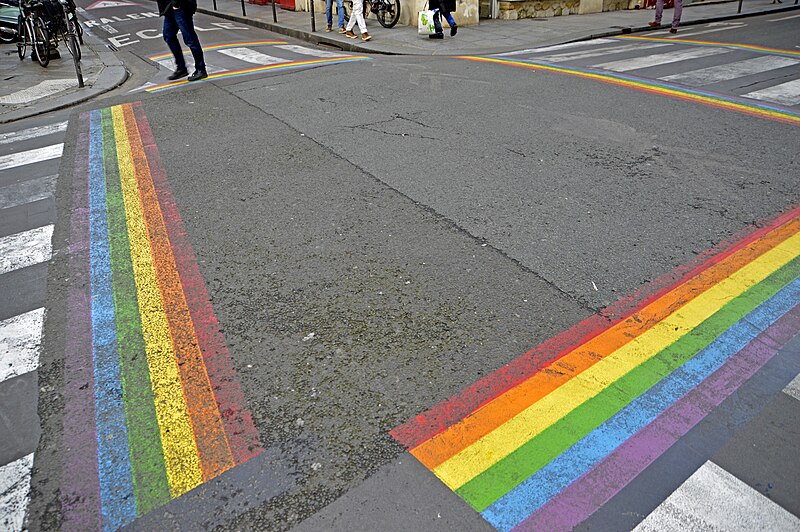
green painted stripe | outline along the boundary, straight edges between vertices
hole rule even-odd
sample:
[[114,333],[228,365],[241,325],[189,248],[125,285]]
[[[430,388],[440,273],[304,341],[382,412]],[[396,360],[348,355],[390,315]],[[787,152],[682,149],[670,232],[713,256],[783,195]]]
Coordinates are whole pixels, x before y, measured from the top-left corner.
[[163,457],[160,433],[158,425],[142,330],[137,294],[132,266],[125,211],[118,166],[113,120],[111,110],[107,108],[102,110],[103,154],[106,179],[106,202],[114,300],[116,312],[117,337],[121,367],[123,396],[126,413],[137,515],[143,515],[171,500]]
[[758,284],[753,286],[723,307],[707,320],[667,348],[635,368],[511,454],[482,473],[460,488],[456,492],[479,512],[485,509],[621,410],[633,400],[697,354],[733,325],[796,278],[800,269],[800,256],[788,263]]

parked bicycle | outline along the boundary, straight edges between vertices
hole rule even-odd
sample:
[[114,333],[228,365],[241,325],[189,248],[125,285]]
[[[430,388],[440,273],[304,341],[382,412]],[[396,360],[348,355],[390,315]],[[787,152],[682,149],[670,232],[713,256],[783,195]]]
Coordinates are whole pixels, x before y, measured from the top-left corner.
[[81,57],[81,50],[79,40],[79,30],[80,26],[75,15],[74,4],[69,0],[57,0],[61,10],[58,15],[54,15],[48,25],[48,29],[54,45],[57,47],[59,38],[64,42],[67,49],[72,56],[80,88],[84,86],[82,72],[80,63]]
[[381,26],[388,28],[395,26],[400,17],[400,5],[399,0],[344,0],[345,17],[349,19],[352,12],[352,7],[353,1],[363,1],[364,7],[364,17],[367,18],[371,12],[375,14]]
[[50,56],[50,38],[45,19],[47,15],[45,7],[40,0],[19,0],[19,22],[17,50],[20,60],[25,58],[29,47],[33,50],[33,54],[41,66],[45,67],[49,64]]

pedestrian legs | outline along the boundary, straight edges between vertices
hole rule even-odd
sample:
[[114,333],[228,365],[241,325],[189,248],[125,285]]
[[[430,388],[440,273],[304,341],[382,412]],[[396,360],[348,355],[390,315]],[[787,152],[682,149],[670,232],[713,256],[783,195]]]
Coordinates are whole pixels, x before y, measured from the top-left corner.
[[193,21],[193,17],[182,10],[174,10],[175,20],[181,32],[184,42],[191,52],[195,63],[195,70],[202,71],[206,70],[202,48],[194,27]]
[[[682,13],[682,0],[674,0],[674,12],[671,27],[671,32],[674,33],[677,29],[679,25]],[[664,4],[664,0],[657,0],[656,5],[656,9],[654,21],[650,26],[657,26],[661,24]]]
[[163,37],[170,50],[173,54],[176,65],[176,70],[181,71],[186,69],[186,65],[182,50],[177,38],[178,26],[172,13],[168,12],[164,15],[163,32]]
[[[336,0],[337,11],[338,17],[338,28],[344,28],[344,11],[343,0]],[[326,17],[327,27],[329,30],[332,26],[332,14],[333,0],[326,0]]]
[[346,29],[349,32],[351,32],[357,21],[360,32],[363,34],[367,33],[366,23],[363,14],[363,5],[362,0],[353,0],[353,9],[349,20]]

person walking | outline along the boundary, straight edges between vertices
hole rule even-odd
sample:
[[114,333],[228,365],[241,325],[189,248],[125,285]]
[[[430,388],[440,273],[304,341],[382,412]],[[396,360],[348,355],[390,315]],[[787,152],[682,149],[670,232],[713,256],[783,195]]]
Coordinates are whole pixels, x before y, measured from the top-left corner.
[[[172,81],[188,76],[188,81],[200,80],[208,77],[204,60],[203,50],[193,24],[193,16],[197,8],[196,0],[157,0],[160,15],[164,17],[163,28],[163,37],[174,57],[177,69],[167,78]],[[190,50],[194,60],[194,72],[189,75],[181,46],[178,41],[177,34],[179,29],[185,43]]]
[[[679,25],[682,12],[682,0],[674,0],[674,11],[672,23],[669,32],[673,34],[677,33],[677,29]],[[657,0],[656,5],[655,20],[649,23],[649,26],[654,27],[660,27],[661,25],[662,16],[664,5],[664,0]]]
[[357,22],[361,33],[363,41],[369,41],[372,37],[368,34],[365,20],[363,14],[363,4],[362,0],[353,0],[353,8],[346,29],[345,36],[356,40],[357,36],[352,30]]
[[[337,11],[338,17],[338,33],[345,33],[344,20],[344,11],[343,0],[336,0]],[[333,0],[326,0],[326,13],[327,23],[326,32],[332,32],[332,12]]]
[[440,13],[447,21],[450,27],[450,36],[456,36],[458,29],[458,27],[451,13],[456,11],[456,0],[429,0],[430,9],[436,10],[433,17],[435,32],[428,37],[432,39],[444,39],[443,28],[441,22]]

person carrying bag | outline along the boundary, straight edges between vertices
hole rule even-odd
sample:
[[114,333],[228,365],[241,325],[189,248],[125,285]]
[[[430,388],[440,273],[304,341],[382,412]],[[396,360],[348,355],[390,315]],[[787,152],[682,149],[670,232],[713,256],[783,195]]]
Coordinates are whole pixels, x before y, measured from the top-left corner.
[[450,27],[450,36],[455,36],[457,32],[458,27],[451,13],[456,11],[456,0],[429,0],[429,5],[434,11],[433,17],[434,33],[428,36],[432,39],[443,39],[444,36],[440,18],[440,15],[446,19]]

